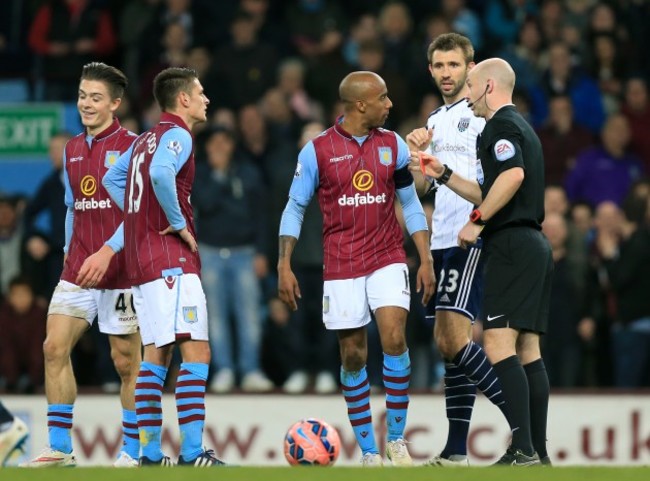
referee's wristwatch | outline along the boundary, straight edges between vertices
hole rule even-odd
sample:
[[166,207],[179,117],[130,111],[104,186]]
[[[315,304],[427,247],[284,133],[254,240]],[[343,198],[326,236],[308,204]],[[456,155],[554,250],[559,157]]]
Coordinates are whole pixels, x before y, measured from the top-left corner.
[[480,210],[476,209],[474,209],[470,214],[469,218],[471,222],[480,226],[485,226],[487,222],[483,219]]

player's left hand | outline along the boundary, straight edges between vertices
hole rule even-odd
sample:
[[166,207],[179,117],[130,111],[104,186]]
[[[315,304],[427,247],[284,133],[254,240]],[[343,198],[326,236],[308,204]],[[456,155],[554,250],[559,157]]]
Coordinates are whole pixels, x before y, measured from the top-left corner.
[[436,280],[432,260],[428,260],[430,261],[421,263],[417,273],[417,292],[422,292],[422,303],[425,307],[434,294],[436,287]]
[[103,278],[109,266],[111,259],[115,253],[109,246],[105,245],[95,253],[86,258],[79,270],[76,280],[76,284],[81,287],[86,289],[96,287]]
[[278,293],[279,297],[292,311],[296,311],[298,307],[297,300],[301,298],[301,294],[298,282],[292,270],[290,268],[286,269],[278,269]]
[[177,231],[169,225],[165,230],[159,232],[160,235],[178,234],[181,239],[187,244],[192,252],[198,252],[198,246],[196,241],[194,237],[186,227]]
[[461,248],[466,249],[470,246],[476,244],[478,238],[483,228],[484,227],[469,221],[468,221],[458,234],[458,244]]

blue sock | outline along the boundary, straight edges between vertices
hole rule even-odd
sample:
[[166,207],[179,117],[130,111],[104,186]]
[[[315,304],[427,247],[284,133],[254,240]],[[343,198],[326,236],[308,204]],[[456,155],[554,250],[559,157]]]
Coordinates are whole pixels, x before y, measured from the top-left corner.
[[348,417],[352,426],[356,439],[361,449],[363,455],[368,453],[379,454],[376,444],[372,422],[372,416],[370,406],[370,387],[365,365],[360,371],[352,372],[345,371],[342,367],[340,374],[342,389],[348,409]]
[[181,445],[180,454],[185,461],[194,461],[203,451],[202,446],[203,432],[205,421],[205,394],[209,365],[201,363],[181,363],[177,381],[175,395],[181,439]]
[[140,446],[138,429],[136,411],[132,410],[123,409],[122,412],[123,440],[123,446],[122,451],[126,452],[132,458],[136,460],[139,458],[140,450]]
[[384,353],[383,358],[383,381],[386,392],[387,424],[387,441],[394,441],[404,437],[404,433],[409,402],[408,392],[410,381],[411,368],[410,363],[409,352],[408,350],[398,356],[394,356]]
[[446,413],[449,425],[448,437],[445,447],[441,453],[441,457],[448,458],[452,455],[467,455],[467,440],[471,417],[476,395],[476,385],[468,379],[461,368],[448,361],[445,365],[445,391]]
[[49,444],[51,449],[68,454],[72,452],[72,447],[71,432],[73,421],[73,404],[49,404],[47,413]]
[[136,413],[141,449],[141,455],[146,457],[153,461],[158,461],[162,459],[163,455],[161,447],[162,421],[162,391],[167,372],[166,367],[142,361],[136,384],[135,395]]
[[506,408],[506,404],[499,379],[491,364],[487,358],[483,349],[477,344],[471,340],[465,347],[461,349],[452,362],[461,369],[469,380],[476,384],[477,388],[496,406],[500,409],[509,422],[509,417]]

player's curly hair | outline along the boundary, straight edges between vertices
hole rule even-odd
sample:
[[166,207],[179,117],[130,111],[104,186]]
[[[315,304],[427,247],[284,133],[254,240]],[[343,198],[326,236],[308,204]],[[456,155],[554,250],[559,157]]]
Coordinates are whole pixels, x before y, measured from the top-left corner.
[[474,49],[470,40],[466,37],[457,33],[447,33],[440,35],[433,40],[429,46],[427,52],[427,59],[431,65],[433,52],[439,50],[445,52],[460,48],[463,53],[466,64],[474,61]]
[[194,79],[198,78],[198,74],[194,69],[186,68],[171,67],[163,70],[157,74],[154,79],[153,92],[156,100],[162,111],[168,111],[175,108],[177,95],[182,91],[191,94],[194,84]]
[[90,80],[103,82],[107,87],[112,100],[123,98],[125,92],[128,85],[128,80],[125,74],[120,70],[114,67],[101,62],[92,62],[85,65],[82,70],[80,80]]

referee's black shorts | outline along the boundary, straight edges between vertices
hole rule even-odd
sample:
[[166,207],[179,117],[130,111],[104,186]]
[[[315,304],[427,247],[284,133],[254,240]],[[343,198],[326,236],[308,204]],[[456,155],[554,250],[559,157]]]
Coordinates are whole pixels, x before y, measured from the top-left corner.
[[493,233],[484,243],[485,265],[484,275],[483,328],[487,329],[507,327],[539,333],[544,333],[547,329],[553,265],[551,248],[545,236],[538,230],[528,227],[512,227]]

